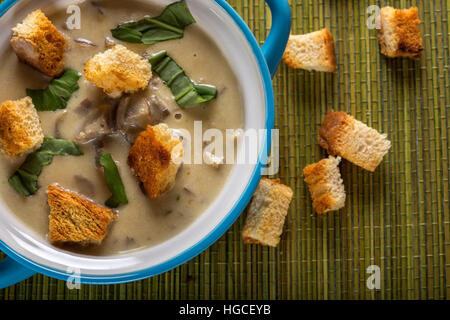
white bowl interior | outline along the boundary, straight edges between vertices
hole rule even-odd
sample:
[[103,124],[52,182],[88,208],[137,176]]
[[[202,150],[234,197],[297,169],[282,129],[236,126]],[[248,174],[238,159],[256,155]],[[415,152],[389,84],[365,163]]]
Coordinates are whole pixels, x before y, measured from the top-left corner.
[[[224,188],[217,199],[197,220],[181,233],[175,237],[155,247],[121,255],[96,257],[71,253],[51,246],[47,241],[24,225],[4,204],[0,203],[0,240],[21,255],[39,265],[65,272],[70,268],[80,270],[82,274],[95,275],[114,275],[139,271],[158,265],[171,259],[198,243],[223,221],[233,207],[237,202],[248,184],[256,165],[252,164],[235,166]],[[212,0],[187,0],[189,6],[198,23],[217,43],[233,67],[240,85],[244,99],[245,111],[245,124],[244,129],[265,129],[266,112],[265,92],[258,64],[250,46],[242,32],[229,15],[216,3]],[[38,8],[51,11],[54,6],[54,1],[47,0],[21,1],[8,11],[0,20],[1,30],[9,30],[26,16],[31,11]],[[0,35],[0,50],[10,50],[9,41],[11,33],[3,31]],[[65,7],[75,1],[58,1],[58,7]],[[147,0],[166,5],[174,1],[168,0]],[[258,154],[261,150],[263,141],[259,141]],[[243,152],[242,145],[238,153]]]

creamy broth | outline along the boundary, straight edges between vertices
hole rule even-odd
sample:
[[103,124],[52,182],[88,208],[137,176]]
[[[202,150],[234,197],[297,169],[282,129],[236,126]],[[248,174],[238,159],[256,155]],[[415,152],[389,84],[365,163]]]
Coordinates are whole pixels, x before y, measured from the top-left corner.
[[[111,153],[118,166],[130,204],[120,206],[118,220],[111,225],[109,232],[101,245],[84,247],[64,246],[65,249],[91,255],[111,255],[154,246],[173,237],[188,226],[211,205],[222,189],[232,168],[232,165],[224,165],[217,169],[206,164],[198,165],[184,164],[178,173],[175,186],[158,200],[149,200],[142,192],[138,181],[127,165],[127,158],[130,146],[121,136],[112,136],[105,141],[104,150]],[[149,88],[140,94],[148,96],[155,94],[163,100],[171,113],[164,121],[169,127],[187,129],[193,137],[194,121],[202,121],[203,129],[216,128],[220,130],[242,128],[244,119],[243,104],[237,80],[230,66],[218,47],[202,30],[199,25],[195,24],[186,28],[183,39],[163,42],[149,46],[126,43],[113,39],[117,43],[124,45],[135,52],[151,54],[166,50],[194,81],[215,85],[219,92],[217,100],[189,109],[180,109],[173,100],[169,89],[157,81],[151,81]],[[47,236],[49,208],[47,204],[46,185],[55,183],[86,196],[101,205],[110,195],[102,173],[95,165],[95,151],[91,144],[81,145],[84,155],[80,157],[55,157],[52,164],[44,169],[39,178],[39,192],[26,199],[14,191],[8,183],[8,179],[23,161],[24,157],[15,160],[0,155],[0,197],[23,222],[42,237]],[[152,2],[114,1],[96,1],[101,10],[89,1],[80,4],[82,21],[81,30],[68,31],[64,26],[67,16],[64,9],[56,13],[46,12],[49,18],[60,31],[69,39],[70,47],[66,54],[66,66],[81,72],[87,59],[99,52],[105,51],[105,36],[112,38],[109,30],[123,22],[139,19],[146,15],[154,16],[159,14],[163,8],[150,4]],[[97,108],[105,99],[103,93],[82,77],[79,81],[80,88],[72,97],[66,109],[55,112],[39,112],[45,136],[55,136],[55,123],[59,122],[59,131],[61,138],[74,140],[86,118],[77,111],[82,101],[88,98],[93,102],[92,108]],[[0,79],[0,101],[19,99],[25,97],[25,88],[44,88],[49,80],[33,69],[19,62],[11,48],[1,55],[2,75]],[[87,39],[95,43],[95,47],[81,45],[75,42],[77,38]],[[85,178],[91,182],[86,185]]]

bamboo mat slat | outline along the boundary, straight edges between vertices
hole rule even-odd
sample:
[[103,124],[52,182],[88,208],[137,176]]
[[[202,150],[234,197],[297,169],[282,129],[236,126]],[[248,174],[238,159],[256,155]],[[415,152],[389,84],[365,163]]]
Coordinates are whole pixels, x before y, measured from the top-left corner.
[[[245,213],[220,240],[202,254],[183,265],[157,277],[122,285],[94,286],[82,285],[81,290],[68,290],[64,282],[37,275],[17,285],[0,291],[0,299],[310,299],[450,299],[450,252],[449,165],[450,65],[449,34],[450,0],[421,1],[417,0],[372,1],[366,0],[290,0],[293,16],[293,33],[305,33],[327,27],[335,37],[338,70],[335,74],[313,73],[289,69],[281,65],[273,82],[276,102],[276,127],[280,129],[280,179],[294,189],[294,197],[279,248],[273,249],[244,245],[240,239]],[[375,173],[369,173],[343,160],[341,169],[347,193],[346,208],[319,218],[313,212],[309,194],[301,176],[302,168],[327,156],[317,143],[317,133],[324,116],[331,108],[348,112],[360,120],[388,135],[393,147]],[[419,8],[425,51],[419,62],[387,59],[380,55],[376,33],[366,27],[367,7],[373,4],[403,8],[414,6]],[[261,44],[270,30],[270,12],[262,0],[228,0],[246,21]],[[369,290],[366,285],[367,277],[366,268],[377,264],[381,270],[381,290]]]

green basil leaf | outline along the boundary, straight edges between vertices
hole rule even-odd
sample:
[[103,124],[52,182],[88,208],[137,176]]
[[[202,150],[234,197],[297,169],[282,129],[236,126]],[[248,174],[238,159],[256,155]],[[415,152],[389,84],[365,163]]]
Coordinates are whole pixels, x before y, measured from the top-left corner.
[[148,18],[145,18],[138,21],[126,23],[119,25],[118,28],[125,28],[129,30],[132,30],[137,31],[142,33],[143,32],[147,31],[151,26],[149,26],[149,22],[146,19]]
[[178,76],[183,76],[184,72],[173,60],[170,60],[165,66],[157,71],[158,70],[155,70],[159,75],[165,82],[169,87],[175,81]]
[[160,63],[163,59],[167,57],[167,51],[162,51],[154,55],[150,58],[149,59],[150,64],[153,66],[154,65],[160,64]]
[[208,101],[205,98],[201,97],[195,89],[194,89],[190,91],[177,101],[178,104],[182,107],[187,107],[195,105]]
[[84,154],[77,145],[69,140],[52,138],[46,137],[43,142],[41,147],[38,151],[48,153],[54,156],[61,156],[72,155],[79,156]]
[[26,94],[31,97],[34,105],[37,111],[54,111],[65,108],[73,93],[79,89],[78,81],[81,76],[77,71],[68,68],[61,77],[57,79],[53,79],[45,89],[26,89]]
[[[180,28],[176,25],[174,25],[168,24],[162,21],[160,21],[158,17],[154,18],[146,18],[142,19],[145,20],[139,24],[140,27],[143,33],[151,29],[155,29],[168,30],[173,32],[181,36],[182,37],[184,33],[184,27]],[[146,23],[145,30],[144,28],[144,24]]]
[[173,31],[169,30],[150,29],[150,30],[143,34],[142,37],[142,43],[147,44],[153,44],[159,42],[181,38],[179,34]]
[[67,140],[45,137],[40,149],[28,155],[24,162],[21,166],[8,180],[11,186],[19,193],[24,196],[30,196],[34,194],[38,191],[38,178],[42,171],[44,166],[47,166],[51,164],[54,156],[63,156],[70,155],[79,156],[83,154],[79,147],[72,142]]
[[41,152],[35,152],[29,155],[27,159],[22,165],[20,169],[21,170],[28,173],[38,176],[41,174],[43,167],[51,164],[54,155],[49,152],[43,151]]
[[149,59],[153,71],[159,75],[162,80],[171,90],[176,102],[177,102],[180,107],[187,108],[215,99],[217,96],[217,90],[214,86],[201,84],[196,84],[187,76],[183,70],[172,58],[168,56],[166,51],[158,53]]
[[22,181],[19,174],[16,173],[8,179],[9,184],[20,194],[23,196],[27,197],[31,195],[31,194],[27,187],[26,188]]
[[17,172],[18,176],[19,175],[23,185],[30,193],[31,194],[35,194],[38,190],[38,176],[19,169]]
[[178,102],[183,96],[187,94],[191,91],[193,90],[194,86],[190,78],[189,79],[186,75],[182,75],[178,77],[177,77],[172,83],[170,87],[172,92],[174,95],[176,101]]
[[118,201],[115,196],[112,195],[110,198],[105,201],[105,205],[110,208],[113,209],[114,209],[118,208],[121,203],[121,202]]
[[117,167],[110,153],[104,153],[100,155],[99,161],[104,169],[106,183],[112,195],[105,203],[105,205],[111,208],[117,208],[121,204],[127,204],[128,200],[126,195],[124,186]]
[[131,29],[127,27],[121,26],[120,26],[115,29],[111,30],[112,34],[112,36],[123,41],[129,42],[132,43],[142,43],[142,34],[140,31]]
[[166,23],[177,27],[183,29],[187,26],[191,24],[196,22],[196,21],[189,10],[184,0],[182,1],[176,2],[168,6],[157,19]]
[[217,90],[214,86],[208,85],[195,85],[195,88],[199,94],[201,96],[205,99],[209,100],[214,99],[217,95]]
[[117,39],[127,42],[136,43],[153,44],[159,42],[176,39],[181,39],[184,35],[184,30],[187,26],[196,22],[184,0],[173,3],[165,8],[159,17],[150,18],[146,17],[138,21],[122,24],[111,30],[112,35]]

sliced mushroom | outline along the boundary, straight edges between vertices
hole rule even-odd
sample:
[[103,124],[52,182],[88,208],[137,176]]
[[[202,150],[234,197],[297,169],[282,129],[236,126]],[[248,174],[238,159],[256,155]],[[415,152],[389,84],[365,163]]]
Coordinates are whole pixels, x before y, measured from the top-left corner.
[[132,127],[140,128],[144,130],[149,124],[153,124],[149,101],[145,98],[141,98],[130,102],[128,109],[126,113],[126,117],[125,121],[127,126]]
[[127,123],[126,119],[129,106],[130,102],[130,96],[123,96],[120,100],[118,106],[116,110],[116,126],[119,131],[125,131],[126,129]]
[[75,137],[75,141],[79,143],[84,144],[104,138],[104,137],[113,133],[112,129],[110,125],[109,117],[108,113],[100,111],[94,115],[93,119],[88,119],[79,134]]
[[74,110],[77,114],[85,116],[92,110],[92,102],[88,99],[84,99],[76,109]]
[[109,126],[111,127],[113,135],[114,134],[116,134],[118,129],[117,126],[116,113],[117,115],[117,109],[120,102],[120,99],[114,99],[108,98],[108,101],[106,105],[104,105],[105,109],[104,110],[107,114],[107,118]]
[[152,95],[149,101],[148,101],[150,108],[150,112],[152,121],[151,124],[153,125],[157,124],[161,122],[170,115],[170,112],[168,108],[156,95]]
[[134,127],[133,123],[130,123],[128,117],[128,112],[130,107],[130,103],[131,99],[130,96],[125,96],[121,98],[121,99],[116,110],[116,118],[115,125],[116,129],[120,132],[129,143],[133,143],[135,139],[130,132]]
[[116,115],[116,124],[117,128],[127,140],[129,143],[133,143],[141,131],[142,132],[149,125],[156,125],[166,118],[170,113],[168,109],[154,94],[149,100],[147,97],[139,96],[132,96],[134,97],[127,96],[122,98],[117,108]]
[[96,47],[97,45],[93,42],[90,40],[83,38],[75,38],[74,41],[80,45],[86,47]]
[[95,188],[93,183],[82,175],[75,175],[74,178],[76,184],[78,189],[85,195],[91,198],[95,196]]
[[81,130],[80,128],[79,134],[75,137],[75,141],[82,144],[86,144],[93,141],[97,141],[102,139],[107,136],[116,133],[115,122],[115,114],[117,106],[117,100],[110,99],[96,108],[95,111],[87,115],[86,120],[83,124]]
[[[93,141],[98,141],[108,136],[119,133],[131,144],[132,144],[140,133],[145,130],[148,125],[155,125],[162,122],[170,113],[168,107],[155,95],[147,96],[140,94],[134,95],[126,95],[119,99],[110,99],[96,107],[92,109],[92,104],[88,99],[84,100],[76,110],[79,115],[85,115],[86,119],[74,141],[82,144],[86,144]],[[95,113],[90,111],[95,109]]]

